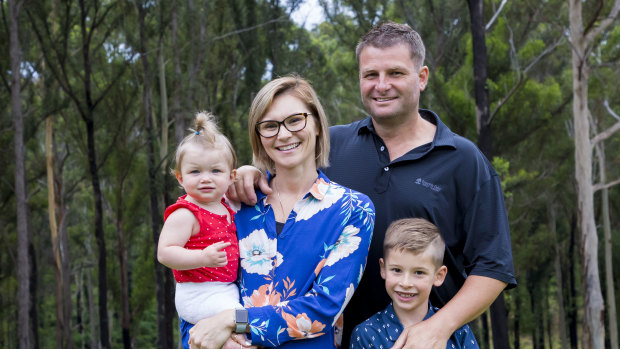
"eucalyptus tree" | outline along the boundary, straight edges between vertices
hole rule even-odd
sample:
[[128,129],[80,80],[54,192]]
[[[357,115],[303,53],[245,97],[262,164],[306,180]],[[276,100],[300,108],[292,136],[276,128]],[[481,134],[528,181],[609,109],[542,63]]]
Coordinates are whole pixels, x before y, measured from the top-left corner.
[[583,255],[583,276],[582,280],[584,296],[583,347],[602,348],[604,345],[605,332],[604,327],[604,304],[600,286],[598,262],[598,239],[594,214],[594,189],[592,174],[592,158],[593,146],[607,138],[620,129],[620,122],[597,134],[592,135],[590,130],[591,116],[589,106],[588,82],[590,73],[589,68],[589,60],[592,51],[598,43],[599,36],[603,34],[614,22],[620,10],[620,0],[615,0],[611,8],[604,8],[601,1],[598,5],[601,11],[594,13],[590,22],[584,27],[583,8],[582,2],[578,0],[569,0],[569,21],[572,52],[573,82],[573,109],[575,136],[575,176],[577,181],[578,195],[578,204],[580,217],[581,247]]

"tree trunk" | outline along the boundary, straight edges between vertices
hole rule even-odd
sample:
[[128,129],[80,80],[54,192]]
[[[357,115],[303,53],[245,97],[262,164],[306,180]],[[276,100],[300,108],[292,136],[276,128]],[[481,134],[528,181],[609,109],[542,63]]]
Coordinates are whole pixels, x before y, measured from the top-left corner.
[[520,317],[521,313],[520,308],[520,295],[519,291],[516,291],[515,294],[514,301],[515,305],[514,310],[514,323],[513,330],[514,340],[513,349],[520,349]]
[[[161,169],[162,177],[165,177],[169,171],[168,166],[168,145],[169,123],[167,96],[166,80],[165,67],[163,55],[163,46],[162,39],[160,39],[158,50],[157,62],[158,68],[161,111],[161,128],[160,153]],[[166,202],[162,200],[165,204]]]
[[30,349],[32,344],[30,310],[31,306],[30,297],[30,269],[28,251],[30,238],[28,224],[28,196],[26,186],[25,153],[23,119],[21,104],[21,51],[19,39],[19,16],[24,1],[8,0],[10,20],[10,37],[11,83],[11,109],[13,121],[14,135],[15,179],[15,189],[17,221],[17,268],[18,292],[17,296],[18,310],[18,327],[19,348]]
[[490,348],[489,330],[488,317],[488,312],[486,311],[481,314],[479,318],[480,318],[482,326],[481,343],[481,347],[484,348]]
[[184,136],[185,130],[185,119],[181,107],[180,98],[182,86],[181,82],[182,78],[180,52],[178,42],[179,32],[178,23],[178,7],[179,1],[175,0],[173,4],[171,18],[173,55],[174,75],[173,105],[172,107],[174,116],[175,128],[175,142],[176,144],[180,143]]
[[145,24],[146,10],[142,3],[138,3],[139,21],[140,43],[140,54],[143,70],[144,79],[143,86],[143,104],[145,116],[145,126],[147,137],[147,153],[148,169],[149,173],[148,178],[149,187],[152,239],[153,237],[153,250],[154,266],[156,279],[155,290],[156,288],[158,333],[157,348],[172,348],[172,319],[167,318],[165,284],[165,272],[164,268],[157,260],[156,254],[159,234],[159,226],[161,221],[158,202],[158,194],[159,192],[156,180],[159,176],[155,148],[156,139],[152,124],[152,113],[150,83],[150,70],[146,47],[147,43],[147,39],[145,31]]
[[30,263],[30,295],[29,293],[30,301],[30,306],[31,304],[29,315],[31,323],[31,340],[32,348],[37,349],[39,348],[39,319],[38,315],[39,315],[38,307],[36,306],[37,302],[38,280],[39,280],[38,273],[38,268],[34,246],[30,240],[29,245],[28,252]]
[[96,308],[94,302],[94,288],[92,279],[92,268],[87,266],[86,272],[87,280],[84,292],[87,297],[87,304],[89,317],[90,347],[94,349],[101,348],[101,344],[97,339],[98,334],[95,319],[97,319]]
[[51,237],[52,251],[54,260],[56,311],[56,348],[72,348],[72,343],[70,333],[70,315],[65,312],[70,304],[70,298],[66,298],[65,291],[68,287],[65,283],[66,278],[64,272],[63,258],[61,256],[61,242],[56,218],[57,206],[57,202],[55,194],[54,165],[53,142],[53,119],[51,116],[46,119],[46,136],[45,145],[46,153],[48,200],[48,215]]
[[[71,334],[71,294],[68,238],[65,223],[66,209],[62,195],[62,168],[58,168],[58,177],[56,168],[53,126],[53,116],[47,116],[46,121],[46,138],[45,145],[46,153],[48,200],[48,214],[54,263],[55,281],[56,315],[57,319],[56,326],[56,347],[71,349],[73,345]],[[44,78],[43,87],[44,103],[50,106],[52,91],[58,91],[58,85],[51,79]],[[49,16],[52,26],[52,32],[55,36],[58,32],[57,17],[58,0],[50,1],[51,9]],[[43,63],[43,70],[47,65]]]
[[117,212],[116,229],[118,238],[117,243],[117,249],[119,264],[121,299],[121,317],[122,339],[123,345],[125,349],[131,349],[131,336],[130,332],[131,324],[129,294],[128,271],[127,264],[128,256],[125,240],[125,234],[123,226],[123,182],[119,186],[118,193]]
[[561,245],[557,236],[556,217],[556,212],[552,203],[548,203],[548,209],[549,229],[555,242],[555,254],[554,263],[557,288],[558,316],[558,326],[560,331],[559,335],[561,340],[562,348],[569,348],[566,331],[564,300],[562,289],[564,288],[561,266]]
[[575,250],[577,234],[577,223],[576,214],[573,214],[571,219],[570,234],[570,241],[568,246],[569,250],[568,257],[569,282],[568,309],[568,318],[569,322],[568,326],[569,330],[570,346],[573,349],[578,349],[578,314],[576,301],[577,297],[575,272],[575,268],[577,263],[575,260]]
[[106,245],[103,226],[103,219],[102,196],[96,155],[94,114],[95,106],[92,95],[92,84],[91,80],[92,70],[92,64],[90,46],[92,37],[88,31],[90,25],[88,22],[92,20],[89,17],[87,6],[83,0],[79,0],[79,4],[81,13],[80,25],[82,44],[82,54],[84,74],[83,84],[84,88],[84,97],[85,107],[82,112],[81,116],[85,124],[86,130],[89,171],[93,191],[94,207],[94,225],[98,254],[98,268],[97,272],[98,280],[98,297],[100,345],[105,349],[110,349],[109,323],[107,304],[107,258]]
[[102,200],[102,196],[97,166],[95,144],[95,128],[92,114],[85,117],[88,148],[89,168],[93,190],[95,209],[94,216],[95,222],[95,236],[97,244],[98,256],[98,269],[97,273],[98,279],[98,298],[100,343],[102,348],[106,349],[110,348],[107,300],[107,256],[106,245],[103,227]]
[[476,114],[478,141],[479,147],[489,160],[492,160],[493,154],[492,133],[489,121],[489,96],[487,86],[487,52],[485,40],[485,25],[483,15],[483,4],[482,0],[468,0],[468,3],[470,15],[473,52],[473,62],[474,90],[476,105]]
[[[492,131],[490,123],[489,102],[489,95],[487,85],[487,52],[485,40],[485,25],[483,13],[483,0],[468,0],[473,51],[473,59],[474,91],[476,103],[476,114],[478,141],[478,146],[491,162],[494,154],[492,139]],[[493,343],[493,348],[509,348],[508,325],[508,313],[502,293],[490,306],[491,324]]]
[[[163,44],[163,33],[160,41],[158,53],[158,64],[161,105],[161,129],[160,152],[161,174],[163,185],[163,189],[160,196],[161,207],[166,207],[167,203],[171,202],[170,198],[171,186],[171,175],[169,169],[168,151],[169,147],[169,131],[170,125],[167,98],[167,93],[165,67],[163,55],[164,51]],[[166,326],[173,327],[173,320],[177,318],[174,300],[174,293],[175,283],[171,270],[162,266],[164,281],[165,318],[167,322]],[[169,341],[173,341],[173,336]]]
[[589,43],[584,36],[582,18],[582,0],[569,0],[569,17],[572,48],[573,102],[575,156],[575,175],[577,183],[579,218],[579,223],[581,234],[582,268],[582,284],[584,301],[583,348],[603,348],[605,340],[604,321],[604,305],[600,285],[598,262],[598,238],[595,224],[592,177],[592,146],[590,140],[590,115],[588,107],[588,70],[587,59]]
[[[605,268],[606,293],[608,313],[608,322],[610,339],[610,349],[618,349],[617,316],[615,298],[615,291],[613,275],[612,243],[611,238],[611,229],[609,207],[609,197],[607,188],[603,188],[601,192],[601,203],[604,234]],[[601,142],[596,145],[596,153],[598,158],[600,183],[604,184],[607,182],[606,175],[606,164],[604,144]]]
[[75,301],[76,303],[76,325],[78,334],[81,341],[81,349],[85,348],[84,328],[83,317],[83,313],[82,315],[83,309],[83,274],[81,270],[76,273],[75,283],[76,293]]

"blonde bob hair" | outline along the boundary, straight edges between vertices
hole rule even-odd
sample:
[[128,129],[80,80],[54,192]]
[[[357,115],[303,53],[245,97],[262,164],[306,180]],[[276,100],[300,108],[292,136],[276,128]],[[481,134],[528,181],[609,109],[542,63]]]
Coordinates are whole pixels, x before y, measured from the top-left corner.
[[[275,165],[272,159],[269,158],[261,142],[261,137],[256,130],[256,124],[261,121],[270,108],[274,100],[280,95],[289,94],[298,98],[306,104],[315,120],[318,128],[318,133],[315,152],[316,168],[323,168],[329,166],[329,146],[330,148],[328,125],[327,119],[323,108],[316,93],[308,81],[296,75],[291,75],[275,79],[265,85],[258,93],[254,99],[250,108],[248,122],[249,135],[253,153],[253,161],[254,165],[263,171],[268,170],[273,173],[275,170]],[[291,110],[291,113],[298,112],[297,110]]]

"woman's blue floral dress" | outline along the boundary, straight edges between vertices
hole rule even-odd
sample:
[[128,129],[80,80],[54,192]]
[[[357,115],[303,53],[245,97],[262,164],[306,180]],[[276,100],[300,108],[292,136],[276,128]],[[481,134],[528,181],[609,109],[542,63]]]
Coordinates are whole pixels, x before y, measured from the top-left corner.
[[339,340],[336,329],[338,320],[360,281],[365,265],[374,225],[374,206],[367,196],[331,182],[321,171],[312,188],[295,206],[279,235],[276,231],[274,214],[263,193],[258,192],[258,202],[256,206],[243,206],[236,216],[240,253],[240,288],[243,304],[248,309],[252,343],[259,346],[290,348],[334,348]]

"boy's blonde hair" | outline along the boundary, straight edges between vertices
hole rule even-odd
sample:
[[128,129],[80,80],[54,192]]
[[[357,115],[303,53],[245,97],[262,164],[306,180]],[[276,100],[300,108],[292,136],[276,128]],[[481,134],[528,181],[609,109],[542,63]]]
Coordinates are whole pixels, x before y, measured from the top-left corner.
[[182,140],[177,148],[175,155],[175,162],[174,175],[181,175],[181,167],[186,148],[190,145],[202,146],[205,150],[219,150],[225,152],[231,170],[235,169],[237,165],[237,158],[234,150],[230,142],[225,135],[220,132],[215,121],[215,116],[209,112],[201,111],[196,114],[195,121],[195,129],[188,129],[192,132]]
[[439,268],[443,265],[443,260],[445,245],[444,241],[437,226],[426,220],[421,218],[408,218],[395,221],[388,227],[385,235],[383,247],[384,258],[390,250],[408,251],[417,254],[427,251],[430,253],[434,264]]
[[[316,93],[308,81],[296,75],[291,75],[275,79],[268,83],[258,92],[251,105],[248,120],[249,137],[253,151],[253,162],[255,166],[262,170],[276,171],[274,162],[268,155],[261,142],[261,137],[256,130],[256,125],[268,111],[272,104],[275,98],[281,95],[288,94],[296,97],[305,103],[316,122],[319,133],[316,143],[315,158],[317,168],[323,168],[329,166],[329,151],[330,143],[327,117]],[[291,110],[291,112],[300,112],[297,110]]]

